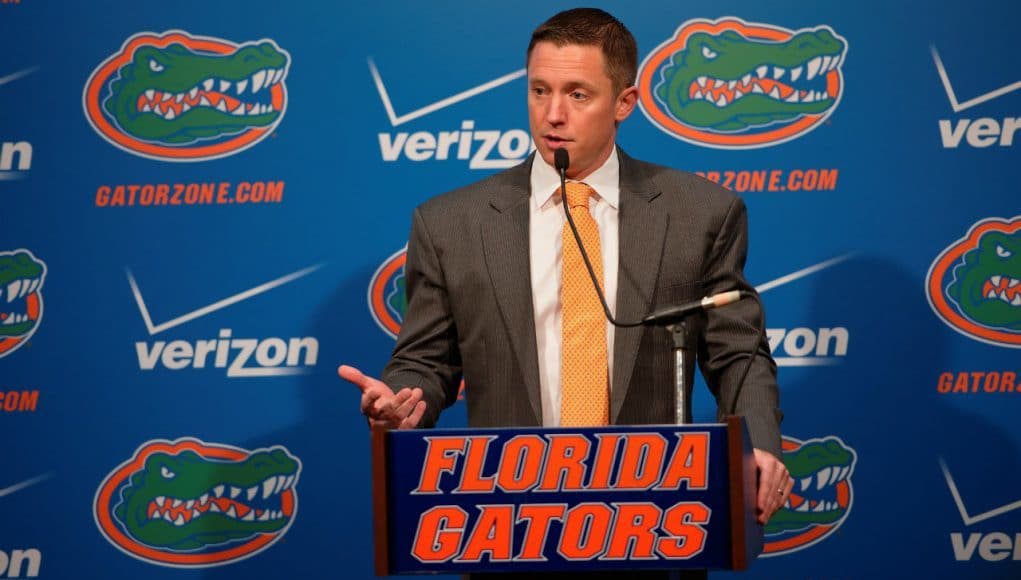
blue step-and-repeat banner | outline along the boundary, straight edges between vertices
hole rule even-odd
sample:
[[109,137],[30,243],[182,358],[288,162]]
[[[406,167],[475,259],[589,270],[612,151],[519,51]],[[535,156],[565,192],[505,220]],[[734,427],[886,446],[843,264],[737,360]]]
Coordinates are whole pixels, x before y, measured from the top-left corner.
[[[356,389],[335,376],[343,362],[379,375],[403,315],[403,252],[415,204],[518,163],[530,153],[523,58],[531,29],[568,3],[380,2],[362,4],[1,0],[0,19],[0,578],[188,578],[371,577],[372,534],[369,440]],[[766,302],[769,344],[780,367],[785,461],[797,480],[793,496],[766,529],[766,550],[746,574],[751,578],[1021,578],[1021,363],[1021,204],[1018,199],[1021,137],[1021,53],[1015,32],[1021,9],[1015,2],[980,0],[957,5],[910,2],[806,3],[734,1],[600,3],[629,26],[638,39],[640,108],[622,125],[618,143],[632,156],[701,174],[741,194],[749,209],[751,249],[746,274]],[[715,403],[700,387],[695,419],[712,420]],[[444,414],[442,426],[465,425],[462,401]]]

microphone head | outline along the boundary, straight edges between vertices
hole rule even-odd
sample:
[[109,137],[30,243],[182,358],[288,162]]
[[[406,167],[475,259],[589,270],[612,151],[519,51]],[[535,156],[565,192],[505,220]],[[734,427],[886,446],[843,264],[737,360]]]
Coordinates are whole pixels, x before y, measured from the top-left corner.
[[556,170],[561,171],[566,171],[569,166],[569,155],[566,149],[562,148],[554,149],[554,165]]

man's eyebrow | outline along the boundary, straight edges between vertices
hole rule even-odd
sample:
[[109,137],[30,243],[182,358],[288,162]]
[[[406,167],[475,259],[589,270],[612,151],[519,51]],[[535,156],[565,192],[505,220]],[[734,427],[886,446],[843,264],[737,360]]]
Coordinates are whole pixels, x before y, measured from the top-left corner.
[[567,83],[566,86],[569,89],[573,89],[580,88],[585,89],[589,91],[596,91],[596,85],[585,80],[579,80]]
[[[572,80],[574,81],[569,81],[563,84],[563,87],[567,90],[574,90],[580,88],[592,91],[596,91],[596,85],[585,80]],[[542,85],[549,85],[550,83],[541,78],[529,78],[528,83],[529,86]]]

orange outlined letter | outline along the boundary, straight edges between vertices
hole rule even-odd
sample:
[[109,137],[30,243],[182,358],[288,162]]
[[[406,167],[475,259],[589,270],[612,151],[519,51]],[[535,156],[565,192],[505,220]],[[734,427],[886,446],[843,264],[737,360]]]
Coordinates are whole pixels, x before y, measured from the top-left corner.
[[428,446],[422,469],[420,482],[416,489],[411,492],[415,494],[434,494],[443,493],[439,489],[439,480],[442,473],[453,473],[456,465],[457,455],[463,454],[467,438],[463,436],[453,437],[427,437]]

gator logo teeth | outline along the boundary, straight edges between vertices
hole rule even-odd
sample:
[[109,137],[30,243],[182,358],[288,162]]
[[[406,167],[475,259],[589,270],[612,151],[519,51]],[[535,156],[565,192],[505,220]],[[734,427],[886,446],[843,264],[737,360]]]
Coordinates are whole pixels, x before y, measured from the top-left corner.
[[94,518],[103,536],[124,553],[148,563],[179,568],[197,568],[224,565],[248,558],[266,549],[282,537],[293,522],[297,509],[296,489],[302,462],[281,445],[253,451],[191,438],[182,438],[174,441],[154,440],[142,444],[131,458],[113,470],[100,485],[94,498]]
[[765,543],[761,557],[777,556],[799,551],[820,542],[839,528],[846,519],[852,507],[853,499],[851,480],[857,460],[857,453],[841,439],[835,436],[803,441],[784,436],[782,443],[783,460],[795,482],[791,495],[786,504],[776,512],[765,527]]
[[23,248],[8,252],[0,252],[0,359],[21,347],[36,331],[42,318],[43,312],[42,288],[44,284],[47,270],[46,264],[34,256],[31,251]]
[[695,145],[724,149],[747,149],[771,146],[795,139],[818,127],[836,109],[843,92],[842,66],[847,53],[847,42],[826,25],[794,31],[770,24],[747,23],[737,17],[725,17],[718,20],[694,19],[681,24],[674,36],[652,51],[642,64],[638,76],[639,104],[644,114],[664,132]]
[[926,293],[930,306],[940,319],[957,332],[976,340],[998,346],[1021,348],[1021,215],[1008,219],[992,217],[978,221],[970,227],[967,234],[944,249],[932,263],[926,278]]
[[122,48],[99,65],[90,76],[83,92],[83,107],[90,124],[106,141],[130,153],[152,159],[167,161],[198,161],[225,157],[243,151],[268,136],[283,118],[287,102],[285,79],[289,71],[290,55],[269,38],[240,44],[213,37],[195,36],[183,31],[174,30],[162,33],[142,32],[127,39]]
[[369,310],[376,322],[384,332],[396,339],[400,329],[406,309],[405,282],[404,270],[406,258],[406,246],[392,255],[380,265],[374,274],[369,285],[368,298]]

